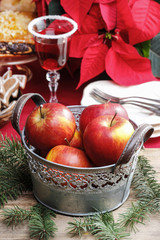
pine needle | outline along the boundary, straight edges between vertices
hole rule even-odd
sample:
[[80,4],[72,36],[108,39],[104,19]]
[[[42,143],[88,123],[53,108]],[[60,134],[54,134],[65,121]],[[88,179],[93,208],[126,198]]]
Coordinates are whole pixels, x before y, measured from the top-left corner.
[[131,231],[137,232],[137,224],[144,224],[151,214],[155,214],[160,212],[160,184],[156,181],[155,176],[155,171],[149,163],[148,159],[142,156],[139,156],[137,166],[132,183],[132,187],[135,192],[135,197],[136,195],[137,201],[131,204],[131,207],[127,209],[124,213],[120,214],[117,222],[115,222],[113,217],[111,213],[96,214],[95,216],[88,218],[84,218],[84,221],[80,220],[74,219],[74,222],[69,222],[69,232],[72,236],[76,235],[80,236],[86,232],[89,232],[95,236],[99,240],[115,240],[124,239],[128,237]]
[[4,209],[2,214],[4,218],[3,221],[7,226],[11,226],[13,228],[17,226],[18,224],[22,224],[24,221],[28,221],[29,228],[30,232],[30,238],[35,238],[41,240],[47,240],[51,237],[54,237],[54,235],[57,229],[55,223],[52,219],[56,216],[54,212],[44,206],[40,204],[36,204],[36,205],[32,207],[28,210],[25,210],[16,206],[12,209]]
[[84,217],[83,219],[79,218],[79,219],[74,218],[74,221],[72,222],[68,222],[69,226],[68,227],[68,231],[71,236],[72,234],[72,237],[77,236],[81,237],[83,234],[88,232],[92,230],[92,226],[93,222],[92,223],[92,218],[88,217]]
[[83,219],[77,220],[79,219],[74,219],[74,222],[69,222],[69,229],[68,227],[69,233],[73,236],[77,236],[81,237],[83,233],[89,232],[97,238],[95,239],[102,240],[114,240],[127,239],[129,235],[130,234],[126,232],[125,229],[120,226],[116,223],[115,222],[112,213],[107,212],[105,213],[98,213],[90,217],[86,217],[82,220]]
[[18,207],[19,206],[14,206],[14,208],[12,209],[4,209],[2,214],[4,217],[3,223],[7,225],[8,226],[12,226],[12,228],[18,225],[19,224],[23,223],[24,221],[29,219],[30,217],[30,211],[28,211]]
[[29,171],[27,159],[24,147],[22,146],[20,141],[17,138],[16,140],[1,136],[0,141],[0,207],[7,203],[8,199],[16,199],[21,195],[23,191],[31,190],[32,188],[32,183]]
[[112,213],[111,213],[105,212],[107,213],[99,214],[95,215],[92,220],[94,222],[92,231],[90,232],[99,240],[113,240],[128,239],[128,237],[130,234],[125,231],[125,229],[115,222],[113,217]]
[[160,184],[156,181],[155,176],[155,171],[151,165],[150,165],[148,160],[143,156],[140,156],[138,160],[136,172],[135,172],[132,183],[132,187],[135,192],[135,195],[137,199],[137,202],[133,204],[132,202],[132,206],[124,213],[120,215],[119,221],[120,225],[124,227],[129,228],[129,231],[133,231],[136,232],[137,230],[136,224],[140,223],[143,224],[148,219],[151,214],[155,214],[160,212]]
[[54,237],[54,235],[57,230],[57,229],[53,220],[52,219],[54,216],[55,218],[55,213],[51,210],[45,207],[40,204],[37,204],[32,210],[32,214],[30,219],[29,221],[30,237],[33,238],[37,238],[40,240],[47,240],[51,237]]

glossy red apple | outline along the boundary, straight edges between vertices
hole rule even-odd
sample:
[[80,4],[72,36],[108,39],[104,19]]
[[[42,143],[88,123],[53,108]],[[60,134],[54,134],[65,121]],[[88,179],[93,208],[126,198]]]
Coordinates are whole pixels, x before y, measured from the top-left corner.
[[80,149],[64,145],[59,145],[57,146],[56,146],[50,150],[46,157],[47,160],[60,164],[75,167],[81,167],[85,168],[90,167],[92,166],[84,151],[80,150]]
[[123,151],[127,143],[134,131],[134,129],[131,123],[126,119],[119,116],[107,115],[105,116],[100,116],[92,120],[87,126],[84,132],[83,137],[83,142],[84,148],[91,161],[97,166],[103,166],[112,164],[116,163]]
[[121,116],[127,119],[129,119],[128,116],[128,114],[125,108],[121,105],[117,103],[113,103],[109,102],[104,104],[91,105],[86,107],[83,111],[80,117],[79,123],[81,132],[83,133],[86,127],[90,121],[99,116],[106,115],[115,115],[116,112],[118,116]]
[[76,129],[72,139],[71,140],[69,144],[69,146],[75,147],[76,148],[83,149],[83,145],[82,141],[83,143],[82,138],[82,134],[80,130]]
[[75,119],[73,114],[67,107],[62,104],[58,103],[47,103],[43,105],[36,108],[31,112],[26,121],[25,128],[25,133],[28,140],[31,145],[38,149],[48,151],[52,148],[57,145],[63,144],[67,144],[65,140],[66,137],[70,142],[74,134],[76,128],[76,124]]

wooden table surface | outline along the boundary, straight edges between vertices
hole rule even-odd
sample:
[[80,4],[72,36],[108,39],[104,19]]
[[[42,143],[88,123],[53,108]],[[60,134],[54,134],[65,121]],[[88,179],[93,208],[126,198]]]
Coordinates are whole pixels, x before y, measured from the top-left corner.
[[[134,240],[160,240],[160,215],[156,214],[158,215],[152,215],[149,220],[146,221],[144,226],[141,224],[137,225],[138,229],[138,232],[134,233],[135,232],[131,233],[131,239]],[[12,228],[7,228],[2,222],[2,217],[0,214],[0,240],[28,240],[30,239],[27,224],[21,225],[17,227],[12,230]],[[68,226],[68,222],[73,220],[73,218],[71,217],[61,215],[57,214],[57,216],[55,220],[58,230],[54,239],[55,240],[66,240],[73,239],[71,240],[76,240],[80,239],[76,237],[70,238],[70,237],[67,233],[66,229]],[[156,176],[159,183],[160,183],[160,149],[146,149],[141,151],[141,155],[145,156],[150,160],[150,164],[154,167],[157,173]],[[16,205],[22,208],[28,209],[28,208],[36,203],[36,201],[31,193],[25,193],[24,195],[20,197],[15,201],[9,201],[5,206],[5,208],[12,208]],[[131,190],[130,195],[126,202],[118,209],[113,212],[115,219],[117,218],[120,213],[124,212],[126,208],[127,208],[132,204],[130,203],[135,201],[134,195]],[[96,239],[92,236],[90,235],[86,235],[81,238],[81,240],[92,240]],[[1,215],[2,210],[1,208],[0,213]]]

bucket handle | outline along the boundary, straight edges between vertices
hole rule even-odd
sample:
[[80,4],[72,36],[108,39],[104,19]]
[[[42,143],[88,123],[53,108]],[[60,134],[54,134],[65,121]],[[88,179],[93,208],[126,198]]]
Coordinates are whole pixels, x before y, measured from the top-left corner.
[[[123,164],[128,162],[134,153],[143,143],[147,141],[152,134],[154,130],[154,129],[151,125],[147,124],[142,124],[137,127],[129,140],[126,145],[120,157],[116,163],[113,168],[113,172],[117,165]],[[42,96],[40,94],[36,93],[26,93],[28,94],[24,94],[18,99],[16,104],[12,112],[11,122],[13,127],[21,137],[21,132],[19,124],[20,124],[20,119],[21,113],[25,104],[26,104],[29,99],[32,99],[34,103],[38,106],[42,104],[46,103],[46,102]]]
[[11,121],[13,127],[21,137],[21,132],[19,124],[20,124],[20,119],[21,113],[25,104],[26,104],[29,99],[32,99],[34,103],[38,106],[42,104],[46,103],[46,102],[42,96],[40,94],[36,93],[27,93],[29,94],[24,94],[18,99],[14,108],[12,112]]
[[154,130],[154,129],[151,125],[147,124],[144,123],[144,124],[139,125],[135,130],[131,137],[127,143],[120,157],[116,163],[113,168],[113,172],[117,165],[123,164],[129,162],[129,161],[134,153],[135,152],[136,152],[138,148],[144,144],[144,142],[145,142],[149,139],[152,134]]

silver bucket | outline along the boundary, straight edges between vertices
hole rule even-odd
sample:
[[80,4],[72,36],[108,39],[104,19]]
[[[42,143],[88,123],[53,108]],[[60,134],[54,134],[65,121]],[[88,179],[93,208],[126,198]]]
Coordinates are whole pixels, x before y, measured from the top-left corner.
[[[45,103],[44,99],[38,94],[26,94],[19,99],[13,111],[12,118],[12,125],[21,136],[22,142],[26,150],[31,175],[33,183],[33,192],[36,199],[44,205],[56,212],[72,216],[80,216],[91,215],[98,211],[102,212],[111,211],[121,206],[125,202],[129,195],[131,183],[136,166],[138,155],[145,141],[149,138],[153,131],[152,127],[146,124],[144,124],[137,128],[125,148],[120,158],[116,164],[101,167],[85,168],[68,167],[48,161],[38,155],[33,147],[29,145],[25,135],[25,129],[21,132],[19,128],[19,121],[21,112],[24,105],[30,97],[38,105]],[[77,125],[81,113],[85,107],[83,106],[68,106],[73,113],[76,119]]]

